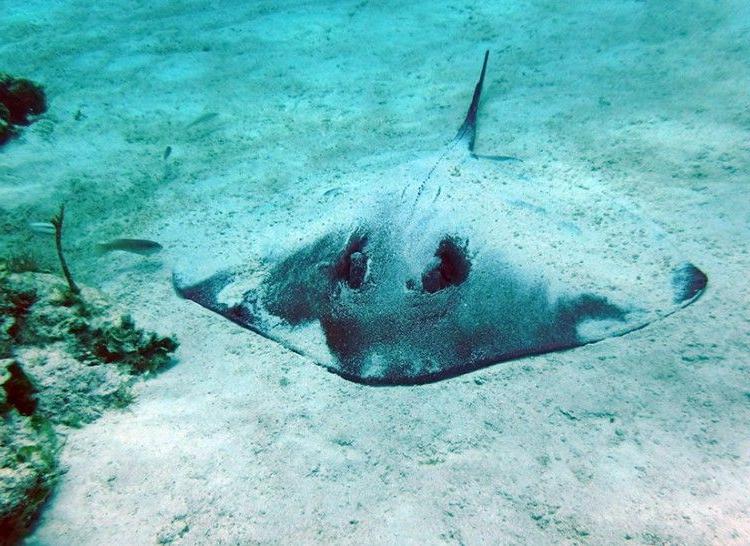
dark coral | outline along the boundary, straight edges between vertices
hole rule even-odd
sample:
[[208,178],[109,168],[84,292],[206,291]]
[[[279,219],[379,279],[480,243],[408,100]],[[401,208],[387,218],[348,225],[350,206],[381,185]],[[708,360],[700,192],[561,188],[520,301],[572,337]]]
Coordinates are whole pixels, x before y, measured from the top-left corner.
[[31,123],[29,116],[39,115],[45,112],[47,108],[46,96],[42,86],[30,80],[22,78],[15,78],[7,74],[0,73],[0,102],[8,112],[9,122],[14,125],[27,125]]
[[0,103],[0,146],[6,142],[16,134],[16,131],[10,120],[10,112],[4,104]]
[[39,115],[45,112],[47,108],[46,94],[40,85],[28,79],[14,77],[4,73],[0,73],[0,145],[5,143],[18,133],[17,125],[29,125],[32,121],[29,116]]

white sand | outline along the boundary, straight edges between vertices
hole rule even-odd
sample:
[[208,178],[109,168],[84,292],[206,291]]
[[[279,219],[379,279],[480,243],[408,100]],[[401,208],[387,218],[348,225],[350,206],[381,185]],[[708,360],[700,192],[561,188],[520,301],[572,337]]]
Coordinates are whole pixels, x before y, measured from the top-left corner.
[[[443,8],[425,0],[407,7],[354,2],[245,4],[125,2],[120,6],[73,1],[10,2],[0,23],[0,68],[45,82],[51,99],[50,113],[0,153],[0,205],[3,210],[3,246],[25,239],[23,222],[44,220],[61,199],[67,202],[69,260],[81,281],[100,287],[130,309],[143,325],[180,337],[179,364],[141,387],[135,405],[70,434],[61,458],[68,468],[29,545],[322,543],[379,544],[615,543],[746,544],[750,541],[750,297],[746,288],[750,264],[750,145],[750,5],[743,1],[617,2],[498,2],[481,9],[475,1]],[[480,152],[517,155],[538,172],[571,186],[594,171],[601,186],[627,196],[680,240],[688,258],[709,274],[710,288],[698,303],[641,331],[579,349],[510,362],[437,384],[411,388],[372,388],[354,385],[172,293],[169,261],[194,244],[168,228],[187,213],[232,230],[232,217],[210,205],[229,198],[252,214],[278,191],[304,200],[306,182],[367,168],[391,164],[441,146],[461,121],[484,47],[493,50],[476,146]],[[154,237],[170,246],[160,260],[121,255],[97,261],[89,250],[95,241],[115,236]],[[219,116],[188,128],[193,120],[210,111]]]

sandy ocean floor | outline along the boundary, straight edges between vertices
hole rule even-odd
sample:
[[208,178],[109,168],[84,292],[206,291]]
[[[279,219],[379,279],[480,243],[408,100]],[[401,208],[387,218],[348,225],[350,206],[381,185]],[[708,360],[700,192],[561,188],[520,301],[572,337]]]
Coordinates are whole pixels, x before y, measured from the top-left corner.
[[[177,544],[750,544],[750,299],[747,280],[750,260],[750,4],[744,1],[567,1],[436,2],[152,2],[8,1],[0,23],[0,69],[46,84],[50,111],[0,152],[0,245],[4,251],[32,249],[44,265],[55,267],[49,242],[27,231],[26,222],[46,220],[65,200],[69,261],[80,281],[98,287],[131,311],[141,325],[181,339],[177,366],[140,386],[136,404],[69,433],[61,459],[67,470],[28,545]],[[195,243],[174,227],[187,220],[214,233],[231,232],[235,215],[256,211],[282,194],[290,201],[309,199],[314,186],[414,158],[443,145],[461,123],[485,48],[493,51],[480,114],[477,151],[518,156],[532,172],[572,187],[583,179],[631,200],[679,241],[687,256],[710,276],[708,291],[697,303],[638,332],[578,349],[507,362],[443,382],[418,387],[374,388],[354,384],[173,294],[170,279],[172,262]],[[119,255],[95,258],[94,242],[120,236],[154,238],[167,247],[158,257]],[[231,215],[216,206],[232,202]]]

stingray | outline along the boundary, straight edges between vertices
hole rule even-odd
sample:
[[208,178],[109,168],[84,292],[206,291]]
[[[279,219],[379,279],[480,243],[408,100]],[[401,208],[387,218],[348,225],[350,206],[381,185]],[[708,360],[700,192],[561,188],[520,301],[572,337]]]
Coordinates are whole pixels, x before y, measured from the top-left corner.
[[697,300],[707,284],[707,276],[681,255],[664,229],[643,219],[637,208],[597,187],[595,181],[563,181],[530,175],[524,163],[505,156],[485,156],[475,153],[477,114],[489,57],[487,51],[466,117],[457,134],[443,149],[386,169],[360,168],[333,189],[325,175],[310,185],[293,206],[277,204],[234,221],[234,236],[224,235],[174,269],[173,282],[178,294],[321,365],[347,379],[368,384],[417,384],[440,380],[508,360],[581,346],[637,330]]

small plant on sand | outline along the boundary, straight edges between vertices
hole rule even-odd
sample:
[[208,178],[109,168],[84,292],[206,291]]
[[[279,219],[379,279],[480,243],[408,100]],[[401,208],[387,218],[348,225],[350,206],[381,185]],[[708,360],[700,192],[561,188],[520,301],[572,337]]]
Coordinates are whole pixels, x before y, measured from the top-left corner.
[[76,295],[80,294],[80,290],[74,281],[65,260],[62,248],[62,233],[64,217],[64,205],[60,205],[59,213],[50,220],[55,229],[55,241],[57,253],[59,258],[63,274],[68,284],[71,293]]

